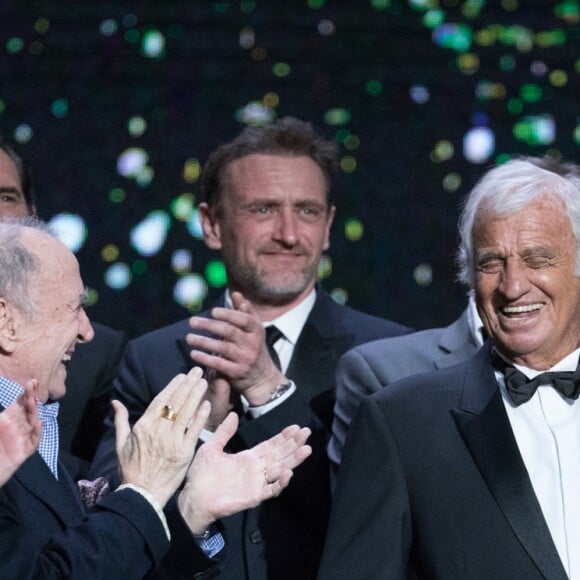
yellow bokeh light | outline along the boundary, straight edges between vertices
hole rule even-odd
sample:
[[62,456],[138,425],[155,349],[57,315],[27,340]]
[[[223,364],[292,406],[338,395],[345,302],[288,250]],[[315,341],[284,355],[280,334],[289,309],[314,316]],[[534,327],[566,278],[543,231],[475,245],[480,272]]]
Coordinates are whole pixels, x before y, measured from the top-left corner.
[[351,173],[355,171],[357,166],[356,160],[353,156],[347,155],[342,158],[340,162],[340,166],[342,171],[346,173]]
[[194,158],[190,158],[185,161],[183,171],[183,179],[188,183],[193,183],[197,181],[201,175],[202,169],[201,165],[198,159]]
[[104,261],[109,263],[114,262],[117,260],[120,254],[119,249],[116,245],[112,244],[107,244],[109,245],[104,246],[101,252],[101,256]]

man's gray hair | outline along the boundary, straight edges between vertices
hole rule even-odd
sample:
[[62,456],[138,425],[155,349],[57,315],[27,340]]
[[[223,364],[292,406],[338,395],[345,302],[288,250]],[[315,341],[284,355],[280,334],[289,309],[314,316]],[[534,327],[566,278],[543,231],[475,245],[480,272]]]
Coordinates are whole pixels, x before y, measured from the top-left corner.
[[522,157],[511,160],[488,171],[471,191],[464,205],[459,221],[460,244],[457,256],[458,272],[458,279],[472,288],[474,283],[475,268],[473,252],[473,228],[477,214],[481,211],[489,212],[493,216],[501,216],[519,211],[539,197],[546,196],[561,200],[566,213],[570,219],[576,242],[576,275],[580,275],[580,167],[570,163],[559,163],[552,159],[533,157]]
[[33,276],[37,274],[40,267],[39,257],[24,246],[21,239],[24,232],[27,228],[33,228],[44,232],[48,234],[53,235],[46,223],[33,216],[21,218],[5,218],[0,221],[0,296],[6,298],[22,312],[30,316],[35,312],[35,305],[30,298],[29,288]]

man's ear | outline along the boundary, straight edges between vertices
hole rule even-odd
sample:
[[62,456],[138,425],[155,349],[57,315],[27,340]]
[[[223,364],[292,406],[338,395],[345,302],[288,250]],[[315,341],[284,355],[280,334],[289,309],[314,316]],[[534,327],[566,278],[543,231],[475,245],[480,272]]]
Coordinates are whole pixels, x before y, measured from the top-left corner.
[[205,202],[203,202],[198,205],[198,215],[202,228],[206,245],[211,249],[216,250],[220,250],[222,246],[221,237],[221,229],[219,221],[216,217],[216,207],[212,208]]
[[17,310],[3,297],[0,297],[0,350],[6,353],[10,353],[16,350],[18,342],[17,338],[18,314]]

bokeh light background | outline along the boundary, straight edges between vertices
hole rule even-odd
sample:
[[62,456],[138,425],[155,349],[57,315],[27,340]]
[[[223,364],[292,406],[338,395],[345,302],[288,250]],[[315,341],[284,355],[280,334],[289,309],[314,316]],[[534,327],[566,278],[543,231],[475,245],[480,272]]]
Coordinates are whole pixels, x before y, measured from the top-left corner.
[[336,184],[339,206],[330,251],[319,268],[323,283],[340,302],[420,328],[449,324],[465,305],[465,291],[455,280],[456,223],[460,201],[487,167],[519,154],[550,154],[577,162],[580,142],[580,5],[578,1],[378,0],[207,1],[73,2],[3,0],[0,6],[0,131],[32,165],[40,214],[51,222],[77,254],[93,305],[88,313],[95,319],[136,335],[186,316],[222,291],[226,280],[220,258],[204,247],[195,214],[200,174],[209,152],[247,125],[291,114],[309,121],[340,145],[341,172]]

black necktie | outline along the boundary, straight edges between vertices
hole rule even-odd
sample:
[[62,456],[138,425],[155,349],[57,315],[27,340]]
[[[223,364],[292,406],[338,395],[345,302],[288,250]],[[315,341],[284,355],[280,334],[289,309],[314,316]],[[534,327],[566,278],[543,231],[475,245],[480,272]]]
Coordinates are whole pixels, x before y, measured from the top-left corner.
[[519,370],[505,362],[501,357],[494,353],[494,366],[504,374],[506,388],[515,406],[518,406],[529,401],[540,385],[550,385],[564,396],[571,399],[578,399],[580,392],[580,365],[574,372],[568,371],[546,372],[539,374],[534,379],[529,379]]
[[274,325],[271,325],[265,328],[265,340],[267,348],[272,359],[278,370],[281,370],[281,365],[279,357],[274,347],[274,345],[278,340],[284,336],[282,332]]

